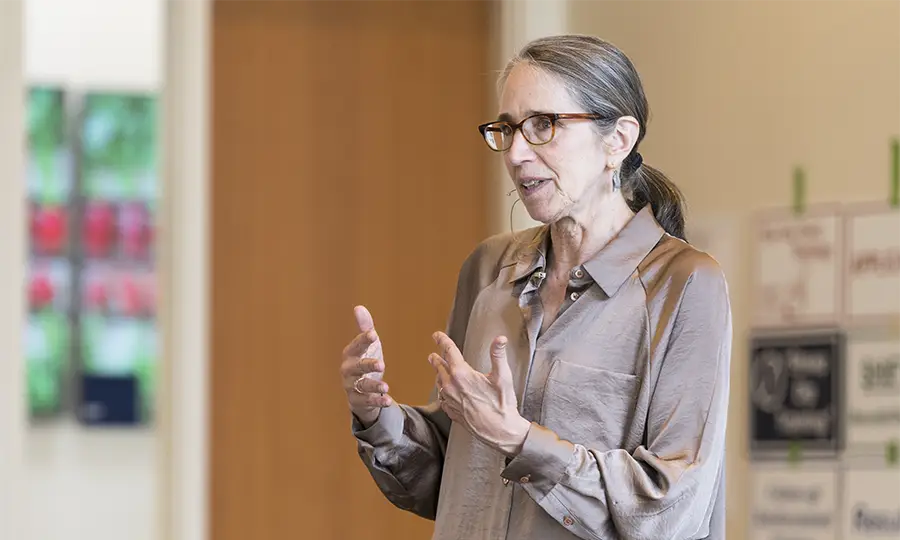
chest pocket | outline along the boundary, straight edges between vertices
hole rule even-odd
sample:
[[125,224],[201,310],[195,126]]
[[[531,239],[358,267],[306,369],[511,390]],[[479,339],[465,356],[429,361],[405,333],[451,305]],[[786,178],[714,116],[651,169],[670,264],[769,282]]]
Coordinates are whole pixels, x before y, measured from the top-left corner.
[[600,451],[624,448],[628,432],[634,418],[640,380],[638,376],[610,371],[554,359],[547,379],[542,401],[541,423],[554,431],[563,439]]

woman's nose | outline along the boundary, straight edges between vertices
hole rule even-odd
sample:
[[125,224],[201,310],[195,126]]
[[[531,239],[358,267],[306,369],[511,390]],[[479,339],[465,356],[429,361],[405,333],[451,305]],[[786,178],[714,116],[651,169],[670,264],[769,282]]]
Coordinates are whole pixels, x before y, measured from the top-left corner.
[[520,130],[516,130],[513,134],[512,142],[510,147],[507,152],[507,158],[511,164],[516,165],[533,160],[535,156],[534,150],[524,137]]

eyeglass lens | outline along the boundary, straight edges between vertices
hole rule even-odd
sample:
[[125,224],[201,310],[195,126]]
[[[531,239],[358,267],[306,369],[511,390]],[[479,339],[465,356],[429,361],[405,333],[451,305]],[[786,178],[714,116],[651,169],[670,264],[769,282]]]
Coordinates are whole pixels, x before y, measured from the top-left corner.
[[[540,115],[529,118],[525,121],[522,127],[523,134],[525,138],[529,143],[537,145],[547,143],[552,139],[554,131],[552,119],[549,117]],[[485,138],[490,147],[496,150],[506,150],[511,146],[514,136],[514,132],[512,127],[509,123],[503,122],[495,122],[486,127],[484,134]]]

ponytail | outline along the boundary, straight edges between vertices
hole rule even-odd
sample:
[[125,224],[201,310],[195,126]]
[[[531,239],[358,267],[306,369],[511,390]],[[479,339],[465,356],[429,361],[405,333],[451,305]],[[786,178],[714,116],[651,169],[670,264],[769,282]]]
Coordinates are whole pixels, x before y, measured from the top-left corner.
[[684,198],[677,186],[660,171],[646,164],[639,164],[636,170],[632,171],[626,181],[629,185],[631,193],[630,208],[636,213],[650,203],[655,218],[665,231],[672,236],[686,241],[685,234]]

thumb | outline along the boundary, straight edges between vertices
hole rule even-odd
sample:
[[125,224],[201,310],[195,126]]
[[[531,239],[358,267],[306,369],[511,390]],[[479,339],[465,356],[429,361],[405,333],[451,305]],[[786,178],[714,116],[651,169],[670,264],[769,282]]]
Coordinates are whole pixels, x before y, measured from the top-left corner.
[[354,308],[354,315],[360,332],[368,332],[374,329],[374,321],[368,309],[364,306],[361,305]]
[[498,336],[492,343],[490,349],[490,353],[492,365],[492,378],[498,386],[512,385],[512,374],[508,362],[506,348],[508,339],[504,336]]

